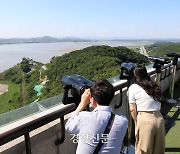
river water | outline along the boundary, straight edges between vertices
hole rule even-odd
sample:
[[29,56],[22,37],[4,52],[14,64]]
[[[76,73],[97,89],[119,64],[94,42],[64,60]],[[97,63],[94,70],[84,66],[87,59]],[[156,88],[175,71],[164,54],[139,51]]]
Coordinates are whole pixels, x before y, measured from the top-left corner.
[[96,41],[98,42],[66,42],[46,43],[34,43],[14,44],[8,44],[0,45],[0,72],[1,72],[8,69],[12,67],[21,61],[23,57],[30,58],[36,61],[44,63],[48,63],[53,56],[60,56],[71,51],[78,49],[82,49],[89,46],[96,45],[100,45],[119,46],[140,46],[148,43],[146,42],[136,42],[128,41],[124,42],[120,41],[100,41],[102,42]]

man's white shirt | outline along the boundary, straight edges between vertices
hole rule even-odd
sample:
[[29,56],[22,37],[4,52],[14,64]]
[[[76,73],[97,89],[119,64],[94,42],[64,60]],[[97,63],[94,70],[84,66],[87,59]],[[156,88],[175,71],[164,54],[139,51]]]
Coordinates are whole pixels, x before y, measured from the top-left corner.
[[111,116],[112,108],[108,106],[97,106],[92,112],[84,111],[77,113],[79,112],[73,112],[69,118],[67,122],[65,127],[67,131],[69,131],[71,136],[71,140],[76,143],[78,142],[77,151],[76,149],[76,154],[89,154],[93,153],[98,143],[100,138],[103,138],[104,143],[99,153],[104,153],[119,154],[120,152],[122,143],[128,126],[128,121],[126,117],[121,115],[115,115],[115,117],[111,130],[109,134],[103,134],[106,127]]

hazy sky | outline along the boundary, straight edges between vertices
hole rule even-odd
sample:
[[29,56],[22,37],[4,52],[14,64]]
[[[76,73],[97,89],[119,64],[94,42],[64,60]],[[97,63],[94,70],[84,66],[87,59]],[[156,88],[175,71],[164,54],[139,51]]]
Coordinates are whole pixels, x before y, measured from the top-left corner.
[[0,0],[0,38],[27,37],[49,36],[56,37],[71,37],[96,38],[145,38],[180,38],[180,0]]

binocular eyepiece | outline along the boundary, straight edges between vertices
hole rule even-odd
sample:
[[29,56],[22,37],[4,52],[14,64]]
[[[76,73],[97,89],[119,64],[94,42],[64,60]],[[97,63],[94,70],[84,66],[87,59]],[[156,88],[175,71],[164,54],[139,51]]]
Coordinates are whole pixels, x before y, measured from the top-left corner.
[[121,70],[120,79],[129,79],[133,77],[134,75],[133,74],[133,70],[138,66],[134,63],[130,62],[129,63],[123,62],[121,65]]
[[[85,89],[90,88],[92,86],[93,82],[87,79],[82,76],[78,75],[68,76],[69,75],[62,77],[62,83],[63,87],[65,90],[63,99],[63,103],[66,104],[70,103],[75,102],[76,104],[80,102],[80,98],[83,93]],[[71,93],[72,97],[69,97],[68,94],[69,90],[71,90]]]

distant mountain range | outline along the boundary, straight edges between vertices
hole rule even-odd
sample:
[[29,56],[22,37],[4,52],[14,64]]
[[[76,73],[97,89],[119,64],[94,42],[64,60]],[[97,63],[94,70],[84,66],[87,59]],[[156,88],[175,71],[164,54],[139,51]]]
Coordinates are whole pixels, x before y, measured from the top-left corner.
[[95,39],[82,38],[72,37],[56,38],[48,36],[42,36],[44,37],[27,38],[0,38],[0,45],[5,44],[10,44],[27,43],[44,43],[61,42],[87,42],[104,41],[151,41],[156,42],[161,41],[178,42],[180,42],[180,38],[167,38],[161,39],[163,38],[157,39],[141,39],[131,38],[133,39],[127,38],[113,38]]
[[98,40],[84,39],[72,37],[58,38],[56,38],[48,36],[43,36],[43,37],[27,38],[11,38],[7,39],[3,38],[0,38],[0,44],[11,44],[26,43],[44,43],[59,42],[85,42],[96,41]]

